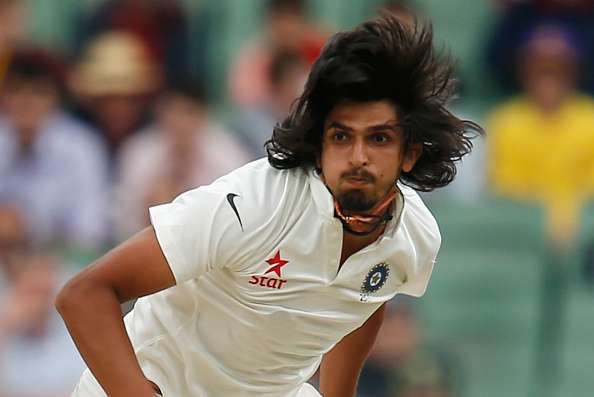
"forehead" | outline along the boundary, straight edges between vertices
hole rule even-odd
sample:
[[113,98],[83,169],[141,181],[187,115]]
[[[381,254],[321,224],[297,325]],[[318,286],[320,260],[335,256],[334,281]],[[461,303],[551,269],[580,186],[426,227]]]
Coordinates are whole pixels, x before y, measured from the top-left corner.
[[325,127],[327,127],[332,123],[339,123],[342,125],[347,126],[353,129],[364,129],[373,126],[391,123],[398,123],[399,119],[396,107],[393,103],[387,100],[380,101],[360,102],[345,102],[337,104],[330,112],[326,118]]
[[51,77],[47,76],[32,76],[10,75],[10,74],[4,79],[5,92],[9,92],[15,90],[27,89],[28,90],[38,90],[57,89],[58,85]]

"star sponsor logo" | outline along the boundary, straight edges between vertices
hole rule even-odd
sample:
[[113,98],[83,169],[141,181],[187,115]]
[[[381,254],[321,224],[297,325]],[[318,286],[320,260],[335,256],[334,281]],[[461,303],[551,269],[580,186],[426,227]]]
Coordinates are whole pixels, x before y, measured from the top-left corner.
[[367,302],[369,295],[376,292],[384,286],[390,274],[390,267],[387,263],[383,262],[382,263],[376,264],[367,274],[361,286],[360,299],[361,302]]
[[[251,276],[249,283],[257,286],[262,287],[273,289],[281,289],[285,284],[288,280],[282,279],[282,268],[290,262],[283,259],[282,260],[280,250],[277,250],[276,254],[273,257],[266,260],[269,266],[269,268],[265,271],[263,275],[255,275]],[[266,276],[273,272],[276,277],[270,276]]]
[[283,260],[280,255],[280,250],[278,250],[276,254],[271,258],[265,261],[270,265],[270,268],[263,274],[267,274],[273,272],[279,277],[283,276],[282,275],[282,267],[289,263],[288,262],[287,260]]

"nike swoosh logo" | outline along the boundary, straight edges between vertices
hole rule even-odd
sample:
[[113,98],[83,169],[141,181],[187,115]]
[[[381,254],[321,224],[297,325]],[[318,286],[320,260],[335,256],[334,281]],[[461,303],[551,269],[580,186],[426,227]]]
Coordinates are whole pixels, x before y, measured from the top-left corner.
[[234,202],[235,197],[238,197],[238,195],[234,193],[228,193],[226,197],[231,207],[235,213],[237,217],[241,227],[242,231],[244,230],[243,227],[242,221],[239,214],[236,206]]

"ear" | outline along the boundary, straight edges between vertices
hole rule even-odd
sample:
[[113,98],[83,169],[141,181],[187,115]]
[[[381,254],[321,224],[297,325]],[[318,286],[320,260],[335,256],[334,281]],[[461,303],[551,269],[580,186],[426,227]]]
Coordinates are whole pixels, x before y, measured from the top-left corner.
[[321,161],[322,155],[322,149],[320,148],[317,152],[315,158],[315,168],[319,175],[320,174],[321,176],[322,170],[322,159]]
[[409,146],[404,156],[402,167],[402,172],[410,172],[414,167],[414,166],[422,154],[423,149],[423,145],[420,143],[416,143]]

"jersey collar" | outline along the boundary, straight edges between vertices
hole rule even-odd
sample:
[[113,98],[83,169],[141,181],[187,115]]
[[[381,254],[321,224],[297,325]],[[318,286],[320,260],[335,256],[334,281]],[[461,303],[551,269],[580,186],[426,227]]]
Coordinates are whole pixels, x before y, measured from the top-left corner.
[[[327,220],[335,219],[339,221],[334,215],[334,202],[331,194],[326,186],[321,179],[315,168],[311,167],[308,171],[308,176],[310,188],[313,200],[320,215]],[[387,224],[384,232],[381,238],[393,238],[396,233],[402,217],[405,207],[405,197],[402,192],[403,186],[398,181],[397,185],[399,194],[395,198],[392,215],[393,217]]]

